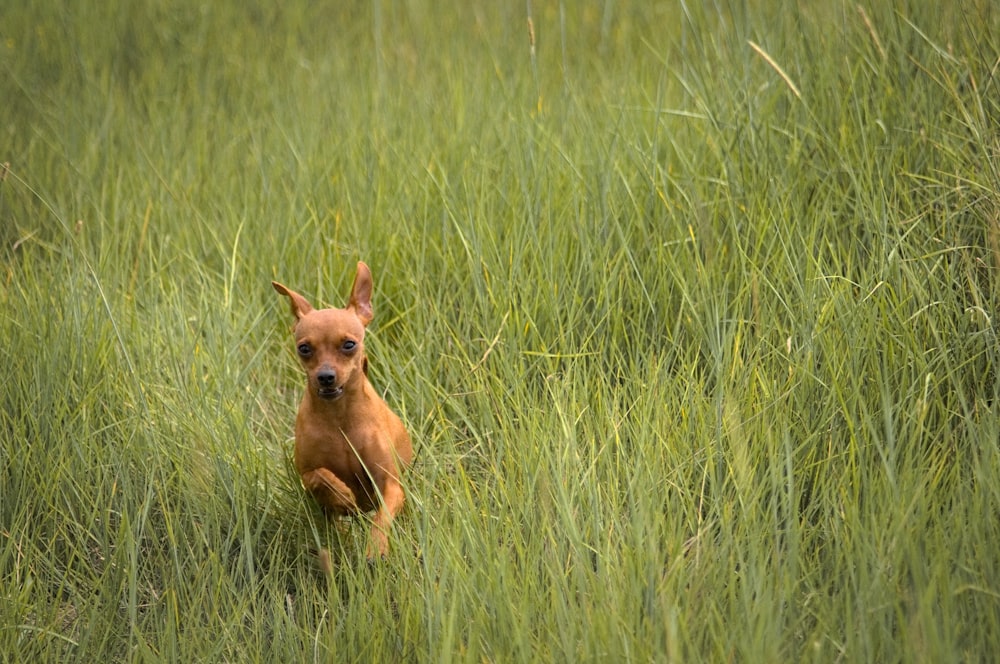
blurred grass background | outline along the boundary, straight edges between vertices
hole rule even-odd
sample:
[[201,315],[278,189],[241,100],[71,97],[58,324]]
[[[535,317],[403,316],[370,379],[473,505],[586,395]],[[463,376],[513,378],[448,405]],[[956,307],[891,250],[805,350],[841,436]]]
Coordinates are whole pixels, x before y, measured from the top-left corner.
[[[6,4],[0,14],[0,242],[0,650],[5,661],[836,661],[982,661],[1000,650],[1000,467],[995,309],[1000,263],[1000,11],[985,0],[950,3],[606,2],[140,2]],[[276,278],[323,304],[342,305],[358,258],[374,269],[376,318],[369,339],[374,381],[407,424],[419,450],[388,562],[370,569],[363,563],[364,525],[327,522],[304,496],[287,458],[301,381],[290,347],[288,311],[267,283]],[[315,565],[319,546],[332,549],[335,573],[327,580]]]

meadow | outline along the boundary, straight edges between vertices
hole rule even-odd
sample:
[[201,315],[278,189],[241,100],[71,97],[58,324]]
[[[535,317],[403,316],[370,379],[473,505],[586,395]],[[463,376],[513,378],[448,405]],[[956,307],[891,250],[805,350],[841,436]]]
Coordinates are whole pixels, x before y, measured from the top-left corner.
[[[563,662],[987,661],[1000,653],[1000,385],[996,316],[1000,287],[1000,7],[989,0],[949,2],[532,1],[138,2],[6,3],[0,12],[0,348],[0,661],[164,661]],[[269,285],[275,278],[320,303],[343,305],[359,258],[373,270],[375,319],[367,337],[373,382],[407,424],[418,451],[386,561],[365,564],[365,523],[327,520],[305,496],[290,462],[292,427],[303,383],[291,346],[289,309]],[[321,547],[333,554],[329,576],[316,563]]]

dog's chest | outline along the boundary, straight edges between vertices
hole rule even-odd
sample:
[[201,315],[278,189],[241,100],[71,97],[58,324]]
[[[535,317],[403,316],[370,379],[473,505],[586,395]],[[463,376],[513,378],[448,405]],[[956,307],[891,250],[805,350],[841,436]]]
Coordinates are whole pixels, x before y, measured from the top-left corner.
[[300,474],[316,468],[326,468],[351,488],[359,497],[372,494],[371,470],[365,467],[363,461],[368,443],[366,439],[367,432],[355,429],[346,431],[339,427],[330,425],[326,426],[308,425],[304,424],[296,427],[295,463]]

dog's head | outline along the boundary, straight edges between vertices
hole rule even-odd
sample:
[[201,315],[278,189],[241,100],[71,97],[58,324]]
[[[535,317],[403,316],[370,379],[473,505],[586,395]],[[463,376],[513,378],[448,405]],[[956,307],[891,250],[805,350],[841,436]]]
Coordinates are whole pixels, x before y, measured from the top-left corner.
[[367,373],[367,360],[364,347],[365,329],[373,317],[371,304],[372,282],[370,270],[364,262],[359,262],[347,308],[314,309],[303,296],[276,282],[271,282],[277,292],[288,297],[296,322],[293,328],[296,352],[307,374],[308,388],[312,394],[324,400],[334,401],[361,388]]

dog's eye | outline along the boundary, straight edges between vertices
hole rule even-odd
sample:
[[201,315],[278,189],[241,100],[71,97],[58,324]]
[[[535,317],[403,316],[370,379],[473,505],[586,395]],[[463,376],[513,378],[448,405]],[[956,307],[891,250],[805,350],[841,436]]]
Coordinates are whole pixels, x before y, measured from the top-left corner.
[[343,352],[348,353],[352,352],[356,349],[357,345],[356,341],[350,340],[345,340],[343,343],[341,348]]
[[307,343],[302,343],[297,346],[297,351],[300,357],[304,359],[308,359],[312,354],[312,347]]

